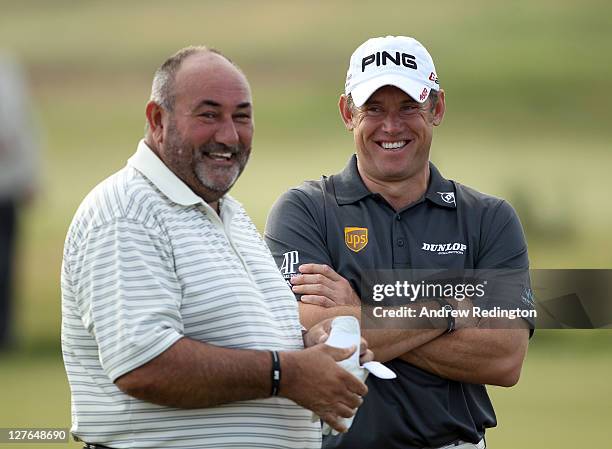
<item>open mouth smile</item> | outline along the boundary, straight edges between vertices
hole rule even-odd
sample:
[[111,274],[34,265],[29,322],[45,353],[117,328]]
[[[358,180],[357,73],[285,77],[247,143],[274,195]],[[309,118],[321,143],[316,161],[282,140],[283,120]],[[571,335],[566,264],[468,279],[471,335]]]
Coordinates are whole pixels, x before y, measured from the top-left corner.
[[387,151],[398,151],[404,148],[407,144],[411,142],[411,140],[402,140],[398,141],[380,141],[376,142],[380,147]]
[[234,153],[228,152],[211,152],[209,153],[205,153],[205,156],[210,158],[214,160],[223,161],[227,161],[231,160],[234,156]]

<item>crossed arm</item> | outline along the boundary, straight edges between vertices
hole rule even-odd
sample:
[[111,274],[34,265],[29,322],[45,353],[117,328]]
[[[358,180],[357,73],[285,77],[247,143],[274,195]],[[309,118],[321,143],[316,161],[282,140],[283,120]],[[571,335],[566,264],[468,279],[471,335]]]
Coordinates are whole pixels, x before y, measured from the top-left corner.
[[469,383],[488,384],[508,387],[516,384],[519,379],[523,361],[526,354],[529,331],[526,324],[521,319],[521,328],[511,329],[487,328],[487,324],[480,323],[479,327],[460,329],[450,334],[446,334],[400,356],[401,359],[439,376],[458,381]]
[[[506,386],[511,386],[517,383],[527,348],[529,332],[525,321],[519,320],[494,321],[483,319],[476,323],[463,323],[458,326],[467,326],[448,335],[441,329],[379,330],[364,330],[364,334],[378,361],[386,361],[397,357],[418,367],[442,377],[462,382]],[[348,281],[326,265],[306,264],[300,267],[301,275],[292,279],[294,293],[302,294],[300,306],[300,318],[304,326],[308,328],[319,321],[330,317],[349,314],[361,318],[360,301]]]

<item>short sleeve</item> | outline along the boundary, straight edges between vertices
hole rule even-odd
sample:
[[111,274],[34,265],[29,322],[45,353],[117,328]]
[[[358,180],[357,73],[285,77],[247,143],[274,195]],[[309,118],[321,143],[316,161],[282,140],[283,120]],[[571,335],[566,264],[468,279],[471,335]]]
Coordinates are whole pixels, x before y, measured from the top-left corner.
[[[487,298],[487,308],[534,310],[533,296],[530,283],[528,251],[524,233],[518,215],[508,202],[501,200],[497,206],[483,217],[483,229],[479,254],[475,268],[484,273],[489,283]],[[535,320],[529,316],[526,320],[532,330],[535,325]]]
[[516,212],[508,202],[502,200],[490,213],[484,215],[482,237],[478,259],[475,264],[477,269],[529,269],[527,246],[521,223]]
[[135,221],[124,219],[117,219],[112,222],[90,230],[74,251],[71,266],[77,304],[83,324],[95,339],[98,346],[100,360],[102,367],[112,381],[158,356],[183,336],[183,326],[180,313],[181,289],[174,272],[172,255],[168,245],[159,233]]
[[299,265],[307,263],[312,263],[332,265],[332,261],[326,245],[326,234],[324,216],[322,212],[323,202],[322,194],[319,201],[297,189],[292,189],[282,195],[274,204],[268,216],[264,236],[265,241],[269,248],[284,278],[288,283],[292,276],[297,274]]

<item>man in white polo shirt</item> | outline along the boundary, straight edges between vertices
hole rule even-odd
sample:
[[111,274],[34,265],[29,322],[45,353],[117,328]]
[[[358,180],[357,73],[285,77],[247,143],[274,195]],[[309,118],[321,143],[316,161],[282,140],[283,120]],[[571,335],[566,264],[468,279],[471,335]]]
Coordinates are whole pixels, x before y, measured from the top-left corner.
[[94,188],[79,207],[66,237],[62,273],[62,343],[64,359],[72,394],[72,434],[90,448],[175,447],[188,448],[317,448],[321,446],[320,425],[308,408],[339,431],[345,430],[340,418],[352,416],[367,390],[363,383],[336,365],[354,351],[335,349],[320,343],[327,330],[322,324],[303,335],[295,301],[258,232],[239,203],[226,194],[244,169],[250,153],[253,130],[251,92],[245,76],[227,57],[204,47],[187,47],[168,59],[155,73],[150,100],[146,107],[147,132],[127,166]]

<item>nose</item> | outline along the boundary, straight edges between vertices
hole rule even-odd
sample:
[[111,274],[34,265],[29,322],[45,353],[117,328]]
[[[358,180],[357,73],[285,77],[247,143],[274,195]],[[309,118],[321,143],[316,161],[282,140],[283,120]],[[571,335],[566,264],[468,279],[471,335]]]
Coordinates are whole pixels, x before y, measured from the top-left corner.
[[402,121],[398,114],[392,113],[388,113],[385,117],[382,124],[382,130],[387,133],[391,135],[400,133],[402,130],[403,124],[402,126]]
[[230,118],[224,120],[220,123],[215,136],[215,140],[218,142],[229,146],[239,144],[239,137],[233,120]]

